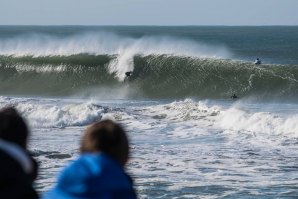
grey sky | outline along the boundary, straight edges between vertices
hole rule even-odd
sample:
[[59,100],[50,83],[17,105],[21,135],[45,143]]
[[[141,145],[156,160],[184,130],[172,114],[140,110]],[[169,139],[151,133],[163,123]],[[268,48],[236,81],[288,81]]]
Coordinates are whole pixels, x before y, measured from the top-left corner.
[[298,0],[0,0],[0,25],[298,25]]

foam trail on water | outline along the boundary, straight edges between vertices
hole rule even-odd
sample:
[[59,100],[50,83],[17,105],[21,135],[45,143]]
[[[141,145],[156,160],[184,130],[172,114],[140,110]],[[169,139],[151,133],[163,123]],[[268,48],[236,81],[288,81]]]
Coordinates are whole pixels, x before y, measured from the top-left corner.
[[133,62],[134,55],[140,55],[144,56],[149,55],[166,55],[187,56],[205,58],[226,58],[230,57],[227,48],[216,46],[211,46],[185,39],[161,36],[135,38],[119,36],[112,33],[102,32],[91,32],[60,38],[60,37],[41,34],[24,35],[9,39],[0,40],[0,55],[27,56],[39,57],[42,56],[68,56],[77,54],[114,55],[115,59],[111,61],[108,68],[111,73],[115,73],[118,79],[122,81],[125,77],[125,72],[129,71],[133,71],[134,67]]

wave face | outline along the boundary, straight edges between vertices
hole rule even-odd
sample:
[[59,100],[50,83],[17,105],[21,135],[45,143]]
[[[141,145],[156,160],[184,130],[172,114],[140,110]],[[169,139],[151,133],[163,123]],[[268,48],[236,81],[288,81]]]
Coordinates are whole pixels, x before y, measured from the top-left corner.
[[[95,96],[107,98],[130,98],[134,97],[147,98],[181,98],[188,97],[211,98],[229,98],[234,92],[240,97],[294,99],[298,97],[297,81],[298,69],[297,65],[280,64],[254,65],[249,62],[233,60],[233,53],[227,48],[218,44],[212,45],[183,37],[179,38],[172,36],[150,36],[146,35],[139,37],[118,35],[101,31],[93,32],[73,32],[69,34],[64,33],[60,36],[57,28],[55,34],[45,33],[29,33],[15,34],[11,37],[0,34],[0,95],[13,95],[56,96],[68,96],[72,95]],[[132,75],[128,80],[124,74],[129,71],[133,71]]]
[[[223,59],[201,58],[188,56],[160,55],[134,55],[129,66],[124,66],[125,69],[131,67],[133,74],[129,79],[119,76],[120,70],[115,70],[115,62],[119,62],[117,55],[98,55],[78,54],[80,55],[60,56],[41,56],[37,57],[29,56],[0,56],[0,80],[1,78],[0,92],[8,94],[65,95],[70,95],[82,93],[85,95],[100,94],[100,92],[109,93],[113,98],[113,92],[115,97],[138,97],[161,98],[193,97],[210,98],[226,98],[235,92],[239,97],[252,96],[260,98],[294,98],[298,97],[298,66],[292,65],[254,65],[250,63]],[[121,95],[118,95],[121,91],[125,92]],[[123,75],[125,76],[125,71],[123,68]]]

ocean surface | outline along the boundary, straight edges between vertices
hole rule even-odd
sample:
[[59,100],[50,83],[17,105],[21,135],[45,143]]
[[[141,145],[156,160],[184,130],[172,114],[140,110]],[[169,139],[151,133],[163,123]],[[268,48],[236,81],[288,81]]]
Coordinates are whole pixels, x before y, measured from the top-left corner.
[[[132,175],[139,198],[201,198],[205,199],[222,198],[298,198],[298,27],[292,26],[242,27],[216,26],[197,26],[173,27],[149,26],[0,26],[0,107],[11,105],[15,106],[28,122],[31,129],[30,150],[41,165],[36,188],[42,194],[55,185],[57,175],[65,165],[77,157],[80,138],[86,126],[97,120],[108,118],[121,123],[127,131],[131,142],[131,158],[126,170]],[[261,58],[262,65],[253,65],[256,58]],[[128,79],[124,74],[132,70],[132,74]],[[238,99],[230,99],[233,94],[237,95]]]

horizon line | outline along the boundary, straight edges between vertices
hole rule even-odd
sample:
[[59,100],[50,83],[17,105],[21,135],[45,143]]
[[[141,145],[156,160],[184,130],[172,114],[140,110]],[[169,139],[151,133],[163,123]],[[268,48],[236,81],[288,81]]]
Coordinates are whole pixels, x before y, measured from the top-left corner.
[[120,25],[95,24],[56,24],[0,24],[0,26],[93,26],[95,27],[106,26],[110,27],[115,26],[127,26],[125,27],[132,26],[146,26],[167,27],[179,27],[204,26],[218,26],[237,27],[261,27],[268,26],[266,27],[273,26],[298,26],[298,24],[296,25],[287,24],[279,25],[281,24],[269,25],[246,25],[248,24],[240,25],[198,25],[200,24],[194,25],[184,25],[180,24],[174,25],[153,25],[155,24],[149,25],[134,24],[128,25],[129,24],[123,25],[124,24]]

